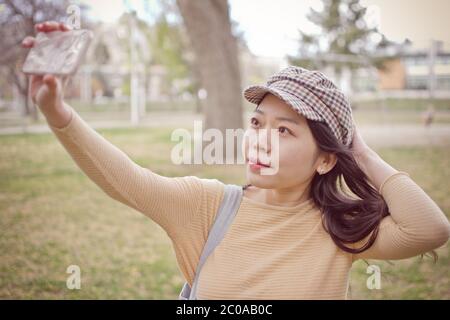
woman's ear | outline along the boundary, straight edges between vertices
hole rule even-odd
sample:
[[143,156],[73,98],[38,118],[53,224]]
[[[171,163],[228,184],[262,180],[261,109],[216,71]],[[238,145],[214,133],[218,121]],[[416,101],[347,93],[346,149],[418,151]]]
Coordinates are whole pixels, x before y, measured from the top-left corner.
[[332,153],[323,153],[319,158],[319,162],[317,166],[317,171],[320,175],[325,174],[333,169],[337,162],[337,158],[336,154]]

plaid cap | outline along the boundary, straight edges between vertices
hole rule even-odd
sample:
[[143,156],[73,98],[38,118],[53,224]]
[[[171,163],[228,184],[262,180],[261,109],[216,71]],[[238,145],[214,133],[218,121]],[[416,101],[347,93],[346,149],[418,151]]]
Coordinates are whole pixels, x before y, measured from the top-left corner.
[[342,91],[320,71],[311,71],[300,67],[290,66],[270,77],[265,85],[255,85],[247,87],[244,91],[244,97],[250,102],[258,105],[267,93],[271,93],[284,101],[296,111],[311,120],[325,122],[338,140],[345,145],[350,145],[353,135],[353,122],[352,111],[349,103]]

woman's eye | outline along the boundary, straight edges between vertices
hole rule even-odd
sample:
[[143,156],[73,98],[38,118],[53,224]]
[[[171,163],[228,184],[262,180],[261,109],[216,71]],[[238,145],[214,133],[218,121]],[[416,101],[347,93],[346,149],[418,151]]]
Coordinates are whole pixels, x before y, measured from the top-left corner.
[[251,121],[252,126],[256,126],[260,123],[259,122],[256,118],[251,118],[250,123]]
[[278,129],[281,134],[289,134],[291,133],[290,130],[285,127],[279,127]]

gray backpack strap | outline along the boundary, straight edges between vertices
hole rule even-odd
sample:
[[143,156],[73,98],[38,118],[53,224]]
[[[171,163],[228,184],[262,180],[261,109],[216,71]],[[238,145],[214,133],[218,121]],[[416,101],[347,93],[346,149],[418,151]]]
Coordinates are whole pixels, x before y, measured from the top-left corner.
[[179,300],[196,300],[197,298],[196,294],[199,276],[201,269],[209,256],[224,237],[234,218],[237,212],[241,202],[243,194],[243,190],[242,186],[230,184],[225,184],[223,199],[219,208],[213,225],[209,233],[208,238],[203,249],[199,262],[197,266],[195,276],[193,282],[192,289],[186,281],[179,296]]

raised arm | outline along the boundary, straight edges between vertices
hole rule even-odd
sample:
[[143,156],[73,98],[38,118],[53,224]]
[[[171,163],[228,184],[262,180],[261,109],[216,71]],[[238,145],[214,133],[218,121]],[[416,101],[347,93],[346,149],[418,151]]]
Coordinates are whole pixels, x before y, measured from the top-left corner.
[[[213,196],[209,195],[213,189],[215,197],[220,193],[221,184],[211,179],[201,179],[194,176],[176,177],[172,178],[159,175],[146,168],[140,166],[133,161],[123,152],[90,127],[63,99],[64,84],[61,80],[51,75],[31,76],[31,92],[32,98],[44,115],[51,129],[64,147],[83,172],[106,193],[113,198],[145,214],[161,226],[173,239],[180,233],[187,232],[191,225],[195,226],[192,230],[202,230],[211,223],[211,217],[198,212],[205,212],[205,207]],[[53,22],[36,26],[38,31],[49,32],[56,30],[67,30],[66,26]],[[24,40],[24,47],[33,46],[34,38],[28,38]]]
[[[377,237],[373,245],[367,250],[353,256],[353,260],[362,259],[403,259],[415,256],[437,248],[445,244],[450,236],[450,224],[446,216],[433,200],[411,179],[408,173],[397,171],[387,163],[377,154],[365,145],[357,131],[355,142],[358,163],[387,203],[390,214],[382,220]],[[366,241],[368,237],[354,246],[359,247]]]
[[50,126],[58,139],[83,172],[107,194],[111,197],[145,214],[164,228],[169,234],[174,235],[184,227],[188,226],[192,219],[195,219],[203,198],[203,181],[195,176],[177,177],[164,177],[135,163],[123,152],[90,127],[70,106],[65,105],[71,114],[71,118],[68,124],[61,128]]

